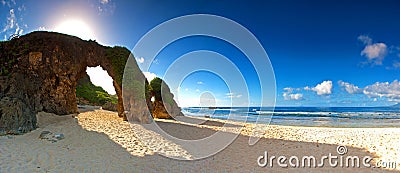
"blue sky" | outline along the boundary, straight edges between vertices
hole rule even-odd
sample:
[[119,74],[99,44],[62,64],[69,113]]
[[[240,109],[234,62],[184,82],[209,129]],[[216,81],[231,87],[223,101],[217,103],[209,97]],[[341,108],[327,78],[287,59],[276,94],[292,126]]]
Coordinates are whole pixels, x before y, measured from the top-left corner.
[[[396,21],[400,18],[400,2],[395,0],[373,1],[255,1],[251,2],[241,1],[213,1],[209,0],[187,1],[119,1],[115,0],[51,1],[12,1],[0,0],[0,40],[6,39],[13,33],[25,34],[37,30],[44,30],[66,32],[75,28],[62,25],[79,25],[76,34],[87,39],[92,38],[105,45],[121,45],[133,49],[140,38],[153,28],[161,23],[179,16],[194,14],[213,14],[233,20],[246,28],[256,37],[266,51],[274,71],[276,82],[276,88],[273,92],[268,86],[261,89],[254,69],[244,54],[233,45],[219,39],[202,36],[196,36],[179,39],[166,47],[158,54],[147,73],[162,77],[177,58],[188,53],[203,50],[219,53],[236,65],[246,82],[248,91],[243,88],[240,82],[230,82],[231,88],[226,85],[226,76],[219,77],[212,73],[201,70],[179,80],[166,76],[166,80],[182,106],[201,106],[200,100],[215,99],[217,106],[242,105],[259,105],[261,93],[276,93],[276,105],[281,106],[375,106],[390,105],[400,102],[400,86],[399,82],[400,62],[400,23]],[[219,67],[221,75],[232,71],[224,65],[210,63],[210,68]],[[204,56],[217,58],[218,54],[204,52],[197,54],[188,54],[194,58]],[[96,75],[101,82],[97,85],[104,85],[104,79],[98,70],[93,70],[92,81]],[[141,62],[153,57],[143,57],[139,55],[136,57],[141,67]],[[195,68],[200,64],[186,63],[185,67]],[[202,106],[207,106],[213,102],[207,102]],[[175,69],[176,74],[180,73],[179,69]],[[210,94],[203,93],[210,93],[215,98],[209,98]]]

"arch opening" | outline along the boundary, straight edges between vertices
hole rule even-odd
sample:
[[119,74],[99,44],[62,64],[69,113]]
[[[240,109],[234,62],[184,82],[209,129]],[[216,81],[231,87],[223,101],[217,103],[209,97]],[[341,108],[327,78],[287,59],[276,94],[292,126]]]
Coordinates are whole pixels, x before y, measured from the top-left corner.
[[107,71],[100,66],[94,67],[86,67],[86,70],[81,78],[78,80],[76,88],[76,98],[78,107],[80,111],[84,111],[98,109],[102,109],[117,112],[118,97],[115,89],[113,83],[114,82],[113,78],[109,75]]

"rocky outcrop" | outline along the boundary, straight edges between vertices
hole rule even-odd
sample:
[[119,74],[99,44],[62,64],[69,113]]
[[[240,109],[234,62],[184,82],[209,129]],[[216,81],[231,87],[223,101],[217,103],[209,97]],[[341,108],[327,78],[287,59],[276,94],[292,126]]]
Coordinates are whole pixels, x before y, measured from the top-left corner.
[[155,78],[150,82],[150,86],[149,87],[150,93],[147,99],[150,100],[153,96],[155,101],[151,102],[152,107],[151,111],[153,118],[169,119],[174,117],[183,115],[181,111],[180,107],[178,107],[174,99],[173,100],[174,96],[171,92],[170,89],[166,83],[161,79],[159,78]]
[[28,105],[21,100],[17,98],[3,97],[0,101],[0,127],[3,127],[0,130],[5,132],[8,134],[17,134],[24,133],[36,128],[36,118],[35,118],[30,115],[35,115],[30,105]]
[[[118,103],[117,108],[119,116],[127,120],[126,112],[130,115],[130,120],[134,120],[144,122],[149,122],[150,113],[147,108],[146,99],[140,96],[143,92],[138,91],[128,94],[129,101],[125,106],[126,111],[124,111],[124,100],[122,96],[122,81],[125,64],[130,54],[128,49],[121,47],[108,47],[100,45],[94,41],[84,41],[76,37],[63,34],[47,32],[34,32],[7,42],[0,42],[0,60],[1,64],[0,69],[0,130],[19,130],[28,131],[35,128],[36,118],[35,116],[37,112],[43,111],[60,115],[78,113],[75,90],[78,80],[86,74],[86,67],[91,67],[100,66],[107,71],[114,81],[113,83],[118,97]],[[134,58],[130,58],[135,65],[135,72],[134,80],[144,86],[145,78],[138,67]],[[6,107],[11,105],[15,109],[15,113]]]
[[112,102],[108,102],[106,103],[101,106],[103,110],[113,111],[117,111],[117,104],[113,104]]
[[179,116],[183,116],[182,112],[181,114],[181,110],[178,106],[174,105],[176,106],[166,103],[161,102],[163,101],[156,101],[152,102],[152,104],[153,109],[151,111],[153,118],[168,119],[175,118],[173,117]]
[[[152,123],[151,115],[151,111],[149,111],[147,102],[146,101],[147,94],[148,92],[146,80],[144,76],[140,70],[136,62],[133,58],[129,58],[126,63],[126,67],[124,72],[123,89],[123,100],[125,112],[128,120],[144,123]],[[136,109],[139,107],[144,109]],[[142,116],[136,116],[138,115],[144,115]]]

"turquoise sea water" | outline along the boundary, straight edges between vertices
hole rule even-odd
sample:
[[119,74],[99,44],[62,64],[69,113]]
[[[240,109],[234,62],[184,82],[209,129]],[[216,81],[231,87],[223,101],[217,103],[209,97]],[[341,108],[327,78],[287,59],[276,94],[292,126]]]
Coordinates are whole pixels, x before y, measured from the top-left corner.
[[277,107],[273,108],[267,107],[262,108],[260,107],[214,107],[210,108],[206,107],[188,107],[181,110],[187,116],[193,116],[208,117],[218,119],[224,119],[253,123],[257,122],[268,123],[272,125],[285,125],[304,126],[327,127],[400,127],[400,107]]

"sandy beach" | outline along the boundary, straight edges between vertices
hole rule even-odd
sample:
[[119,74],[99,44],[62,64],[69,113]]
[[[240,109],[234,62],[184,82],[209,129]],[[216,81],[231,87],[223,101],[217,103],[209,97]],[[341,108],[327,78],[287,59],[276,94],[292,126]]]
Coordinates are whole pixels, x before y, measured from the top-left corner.
[[[96,110],[82,113],[78,115],[58,116],[42,112],[37,115],[39,128],[24,135],[0,137],[0,172],[264,172],[273,170],[275,172],[399,172],[400,129],[394,128],[327,128],[284,126],[268,126],[266,133],[260,141],[252,146],[248,145],[249,136],[255,124],[248,124],[203,118],[201,120],[206,122],[199,124],[194,124],[187,121],[184,123],[172,120],[156,120],[157,124],[171,135],[184,139],[201,139],[211,135],[220,130],[227,130],[222,127],[226,122],[243,127],[239,135],[233,143],[217,154],[207,158],[193,161],[181,161],[168,158],[162,155],[177,156],[188,159],[192,158],[195,153],[191,152],[184,147],[164,139],[155,133],[147,130],[138,124],[131,124],[122,120],[115,112]],[[263,167],[259,166],[257,160],[267,152],[269,156],[284,156],[288,157],[293,156],[302,157],[311,155],[320,158],[331,153],[338,156],[337,146],[346,146],[347,151],[344,156],[372,157],[371,165],[374,166],[381,161],[392,162],[396,161],[396,169],[370,168],[363,167],[359,168],[333,167],[326,164],[322,167],[302,167],[294,168],[289,166],[285,168],[280,167],[275,160],[273,167],[267,166]],[[63,134],[65,138],[58,140],[39,139],[39,137],[43,131],[48,131],[52,134]],[[142,141],[136,136],[137,133],[144,133],[152,140]]]

